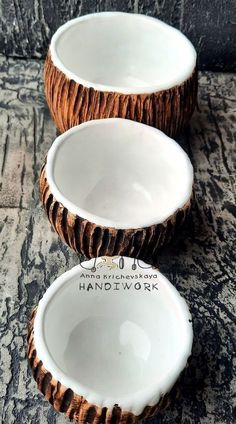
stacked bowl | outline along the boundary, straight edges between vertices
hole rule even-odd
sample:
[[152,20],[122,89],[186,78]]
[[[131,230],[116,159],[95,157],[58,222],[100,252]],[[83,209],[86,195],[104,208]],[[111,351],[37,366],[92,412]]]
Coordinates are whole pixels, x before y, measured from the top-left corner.
[[39,389],[54,407],[79,423],[133,423],[157,412],[167,406],[176,395],[175,383],[186,365],[192,347],[192,323],[186,302],[168,280],[156,269],[141,260],[148,260],[157,255],[161,246],[169,242],[185,221],[191,207],[193,184],[193,170],[190,160],[184,151],[173,139],[189,121],[196,103],[197,89],[196,53],[192,45],[182,33],[158,20],[147,16],[115,12],[104,12],[76,18],[59,28],[52,38],[45,64],[45,94],[54,121],[61,134],[53,143],[41,168],[40,181],[41,198],[49,221],[62,240],[75,251],[90,258],[58,278],[46,292],[33,313],[29,328],[28,355]]

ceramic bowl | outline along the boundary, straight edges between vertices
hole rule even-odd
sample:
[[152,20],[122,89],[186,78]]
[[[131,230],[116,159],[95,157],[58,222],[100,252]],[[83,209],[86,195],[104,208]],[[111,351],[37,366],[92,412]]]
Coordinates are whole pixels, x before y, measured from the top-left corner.
[[76,251],[91,258],[106,255],[110,256],[118,254],[143,258],[154,255],[158,248],[171,239],[175,231],[184,221],[190,208],[193,182],[193,170],[189,158],[177,143],[155,128],[129,120],[115,118],[109,119],[90,121],[68,130],[54,141],[47,155],[46,164],[41,168],[40,187],[42,200],[49,219],[60,238]]
[[29,329],[28,346],[28,355],[38,387],[55,408],[80,423],[133,423],[158,411],[168,403],[168,395],[186,364],[191,351],[193,334],[190,314],[186,303],[175,288],[160,272],[141,261],[123,257],[101,257],[78,265],[58,278],[45,293],[32,317]]
[[191,116],[195,106],[197,91],[196,53],[194,48],[190,42],[181,32],[159,20],[142,15],[117,12],[104,12],[84,16],[71,20],[57,30],[52,38],[45,66],[45,91],[48,104],[58,129],[63,132],[74,126],[86,121],[93,119],[116,117],[126,118],[142,122],[160,129],[168,135],[173,136],[182,129]]

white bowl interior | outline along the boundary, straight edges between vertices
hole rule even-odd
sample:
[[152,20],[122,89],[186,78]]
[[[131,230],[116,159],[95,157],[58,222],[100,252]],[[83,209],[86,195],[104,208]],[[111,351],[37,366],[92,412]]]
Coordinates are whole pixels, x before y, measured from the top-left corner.
[[[125,270],[116,269],[112,270],[101,268],[94,273],[78,266],[55,281],[39,304],[35,322],[35,342],[38,355],[48,370],[63,384],[90,401],[102,406],[112,407],[116,403],[139,414],[143,407],[149,404],[155,404],[163,393],[170,389],[185,365],[191,351],[192,339],[192,327],[189,322],[190,316],[185,302],[176,290],[159,271],[151,269],[132,271],[132,258],[125,258]],[[133,281],[142,285],[141,289],[114,289],[114,282],[129,284],[131,279],[116,279],[122,275],[138,275],[138,279]],[[95,289],[95,284],[102,284],[111,282],[111,289]],[[144,283],[156,284],[159,289],[144,290]],[[89,283],[94,288],[89,290],[81,289],[82,284],[87,288]],[[112,278],[104,279],[104,273]]]
[[52,58],[56,66],[74,80],[86,86],[91,86],[97,89],[132,93],[141,92],[150,92],[168,88],[181,83],[190,76],[196,64],[196,53],[192,45],[181,32],[156,19],[141,15],[116,12],[105,12],[83,16],[73,20],[62,26],[55,34],[51,43],[51,50]]
[[60,136],[53,144],[48,154],[47,166],[46,171],[51,190],[56,198],[72,212],[99,225],[111,226],[117,228],[134,228],[143,227],[162,222],[170,216],[179,208],[183,207],[190,197],[192,192],[193,174],[191,163],[183,150],[178,144],[158,130],[136,122],[122,119],[108,119],[88,122],[72,129]]

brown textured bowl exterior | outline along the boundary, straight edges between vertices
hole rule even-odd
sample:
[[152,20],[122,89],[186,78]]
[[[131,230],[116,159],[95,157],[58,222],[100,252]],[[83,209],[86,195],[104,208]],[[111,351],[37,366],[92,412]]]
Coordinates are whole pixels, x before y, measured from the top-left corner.
[[37,356],[34,341],[34,321],[37,311],[37,307],[33,311],[29,325],[28,332],[28,343],[27,352],[30,365],[32,369],[33,375],[39,389],[45,397],[47,401],[51,403],[55,410],[65,413],[68,418],[82,424],[90,423],[99,424],[132,424],[140,420],[156,414],[161,410],[165,409],[171,402],[179,396],[179,390],[176,384],[169,394],[163,395],[158,403],[154,406],[146,406],[141,414],[137,416],[128,411],[123,411],[116,403],[112,409],[104,407],[103,408],[90,403],[86,399],[72,391],[71,389],[64,386],[57,380],[46,370],[42,362]]
[[180,85],[158,92],[146,94],[123,94],[115,92],[108,92],[98,91],[92,88],[88,88],[71,80],[53,64],[49,50],[46,60],[44,70],[45,92],[46,97],[51,113],[56,125],[60,132],[64,132],[70,128],[83,122],[95,119],[119,117],[133,120],[156,127],[172,137],[179,133],[189,120],[194,110],[197,97],[197,72],[196,68],[190,77]]
[[100,226],[76,215],[71,213],[67,208],[57,201],[51,192],[46,176],[45,168],[47,163],[45,162],[41,169],[40,178],[40,187],[41,199],[50,222],[61,239],[75,251],[89,258],[118,255],[123,256],[128,256],[145,259],[154,256],[158,249],[164,244],[170,241],[174,235],[176,230],[183,224],[190,210],[192,198],[180,209],[168,219],[162,223],[144,228],[130,229],[119,229]]

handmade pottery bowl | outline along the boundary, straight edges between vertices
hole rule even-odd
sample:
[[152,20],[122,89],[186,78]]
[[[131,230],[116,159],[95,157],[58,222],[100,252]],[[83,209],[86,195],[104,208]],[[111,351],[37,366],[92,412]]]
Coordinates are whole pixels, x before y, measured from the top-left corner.
[[191,351],[193,334],[190,314],[186,303],[171,283],[157,270],[138,260],[122,257],[103,257],[90,260],[75,267],[58,278],[45,293],[31,319],[28,338],[28,355],[38,387],[55,408],[80,423],[133,423],[158,411],[168,404],[169,393],[187,363]]
[[193,170],[189,158],[177,143],[155,128],[129,120],[114,118],[109,119],[90,121],[69,130],[56,139],[49,150],[46,161],[41,170],[40,183],[41,197],[50,222],[61,238],[76,251],[91,258],[106,255],[110,256],[118,254],[143,258],[154,255],[158,248],[171,239],[175,231],[185,220],[191,204],[193,177]]
[[71,20],[57,30],[52,38],[45,66],[44,76],[45,80],[45,91],[48,104],[58,129],[63,132],[76,125],[88,120],[114,117],[126,118],[142,122],[160,129],[168,135],[173,136],[182,129],[191,117],[196,103],[197,87],[196,52],[189,40],[178,30],[154,18],[142,15],[117,12],[103,12],[88,15]]

